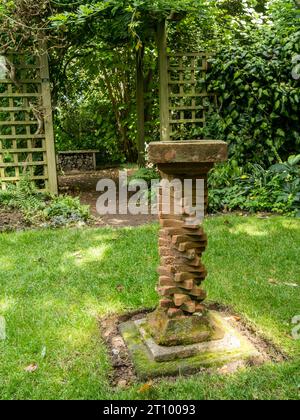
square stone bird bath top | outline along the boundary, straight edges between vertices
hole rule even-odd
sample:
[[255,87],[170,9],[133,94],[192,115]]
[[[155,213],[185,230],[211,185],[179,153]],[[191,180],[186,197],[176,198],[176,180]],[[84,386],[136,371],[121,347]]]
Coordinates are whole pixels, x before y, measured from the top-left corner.
[[148,158],[150,162],[160,165],[163,164],[195,164],[200,165],[204,163],[208,163],[213,164],[223,162],[227,160],[227,143],[222,141],[208,140],[199,140],[195,141],[181,141],[159,142],[154,142],[150,143],[148,151]]

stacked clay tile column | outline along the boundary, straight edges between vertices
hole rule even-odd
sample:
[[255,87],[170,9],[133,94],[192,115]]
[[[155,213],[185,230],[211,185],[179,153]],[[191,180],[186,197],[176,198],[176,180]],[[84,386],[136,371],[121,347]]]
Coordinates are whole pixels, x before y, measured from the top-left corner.
[[[167,311],[168,317],[173,318],[187,314],[202,313],[205,309],[202,303],[206,297],[206,293],[201,286],[206,277],[207,273],[201,259],[207,245],[207,237],[201,224],[205,209],[207,205],[207,190],[206,175],[202,176],[203,184],[204,188],[196,189],[196,178],[190,177],[193,187],[186,196],[184,188],[176,194],[166,187],[164,192],[161,186],[159,193],[159,213],[161,229],[159,236],[159,248],[161,263],[158,269],[159,283],[157,290],[161,297],[159,307]],[[189,175],[182,178],[182,174],[174,174],[174,178],[161,171],[162,178],[171,182],[175,180],[180,181],[182,186]],[[166,197],[170,206],[169,213],[165,212]],[[197,201],[200,206],[196,207]]]
[[[163,180],[168,181],[165,186],[163,182],[159,192],[159,218],[161,227],[159,237],[160,265],[158,269],[159,279],[157,290],[160,297],[159,306],[155,312],[148,317],[150,329],[160,345],[167,345],[190,344],[218,337],[222,334],[213,323],[204,304],[206,293],[203,287],[203,283],[207,275],[207,271],[202,261],[202,256],[206,249],[208,239],[202,225],[204,214],[207,208],[208,201],[207,176],[215,162],[226,161],[227,149],[225,142],[203,141],[196,142],[169,142],[151,143],[149,149],[149,159],[158,166]],[[179,180],[183,189],[170,188],[170,183],[174,182],[175,187]],[[190,188],[188,192],[184,187],[186,180],[190,180]]]

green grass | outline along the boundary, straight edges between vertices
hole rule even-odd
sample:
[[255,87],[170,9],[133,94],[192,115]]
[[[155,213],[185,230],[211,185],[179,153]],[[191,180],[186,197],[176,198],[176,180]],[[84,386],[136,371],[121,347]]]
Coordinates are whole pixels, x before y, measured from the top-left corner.
[[[32,231],[0,235],[0,315],[5,317],[7,324],[7,341],[0,341],[0,399],[139,399],[143,398],[164,399],[299,399],[300,378],[299,373],[300,340],[291,339],[292,318],[300,313],[299,289],[288,284],[300,284],[299,250],[300,246],[300,221],[281,217],[268,219],[233,217],[209,218],[205,224],[211,242],[204,258],[210,273],[206,283],[210,299],[229,305],[290,356],[290,361],[279,364],[269,364],[262,367],[247,369],[228,376],[201,374],[188,378],[180,378],[174,382],[162,381],[147,394],[139,393],[140,383],[124,391],[109,387],[108,376],[111,369],[105,347],[100,337],[97,316],[154,306],[158,302],[154,287],[157,280],[155,270],[158,263],[157,238],[158,226],[119,230],[105,229]],[[38,370],[34,373],[24,372],[27,365],[38,363]],[[119,284],[125,287],[120,292]],[[277,283],[270,284],[270,278]]]

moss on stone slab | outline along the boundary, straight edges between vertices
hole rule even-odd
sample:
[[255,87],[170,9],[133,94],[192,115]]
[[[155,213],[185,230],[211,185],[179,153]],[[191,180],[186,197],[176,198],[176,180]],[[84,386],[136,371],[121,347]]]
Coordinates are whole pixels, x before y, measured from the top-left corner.
[[247,361],[258,355],[256,349],[245,339],[237,333],[241,342],[241,347],[237,350],[210,352],[204,352],[188,358],[178,359],[174,361],[160,362],[154,361],[142,338],[138,329],[134,323],[130,321],[121,325],[120,329],[124,339],[129,349],[137,376],[142,380],[146,380],[150,378],[194,373],[205,367],[219,367],[234,361]]

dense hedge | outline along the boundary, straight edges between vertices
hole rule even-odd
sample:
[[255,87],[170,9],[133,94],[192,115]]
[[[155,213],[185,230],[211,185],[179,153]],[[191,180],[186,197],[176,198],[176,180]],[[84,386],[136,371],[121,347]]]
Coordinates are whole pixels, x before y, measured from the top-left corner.
[[295,9],[287,7],[286,11],[282,10],[282,16],[275,15],[273,24],[263,24],[254,28],[252,24],[245,25],[237,30],[232,40],[217,49],[216,55],[212,58],[209,76],[209,89],[218,95],[218,107],[212,109],[208,119],[208,125],[205,130],[206,136],[225,140],[229,142],[231,156],[242,165],[250,161],[267,166],[272,163],[287,159],[289,155],[299,153],[300,149],[300,76],[299,72],[300,54],[300,19],[295,14]]

